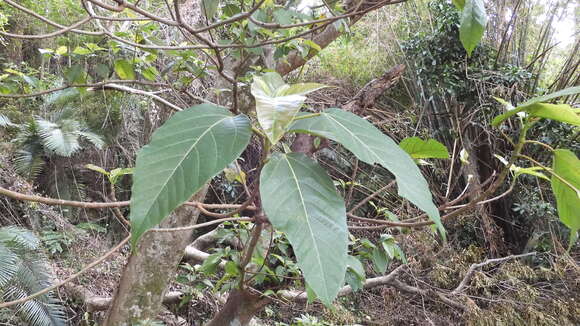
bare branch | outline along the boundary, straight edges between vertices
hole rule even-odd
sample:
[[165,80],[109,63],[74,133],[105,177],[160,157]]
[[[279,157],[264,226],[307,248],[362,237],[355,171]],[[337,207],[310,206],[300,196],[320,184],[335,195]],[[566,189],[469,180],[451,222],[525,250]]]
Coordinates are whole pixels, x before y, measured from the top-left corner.
[[51,33],[43,34],[27,35],[23,35],[4,32],[0,31],[0,35],[12,38],[21,39],[45,39],[55,37],[74,30],[75,28],[80,26],[92,20],[92,17],[86,17],[80,21],[69,26]]
[[457,294],[464,291],[473,277],[476,270],[484,266],[491,264],[498,263],[514,259],[537,255],[537,252],[531,252],[523,254],[516,255],[512,255],[501,258],[489,259],[481,263],[473,264],[471,265],[466,274],[460,283],[451,293],[452,295]]

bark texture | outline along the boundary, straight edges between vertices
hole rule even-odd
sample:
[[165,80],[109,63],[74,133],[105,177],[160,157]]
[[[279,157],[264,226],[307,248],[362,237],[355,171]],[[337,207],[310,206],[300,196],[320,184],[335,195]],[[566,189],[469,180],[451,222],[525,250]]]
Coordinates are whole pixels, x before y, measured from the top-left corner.
[[406,68],[405,64],[398,64],[392,68],[383,75],[369,82],[356,94],[354,98],[343,106],[343,109],[355,113],[361,113],[365,108],[372,107],[379,96],[380,96],[388,89],[395,85],[401,78]]
[[253,294],[244,289],[234,289],[229,294],[226,304],[210,322],[205,326],[245,326],[249,325],[252,318],[271,300],[261,298],[259,295]]
[[[142,320],[155,318],[160,310],[164,298],[168,290],[167,285],[174,275],[178,265],[182,258],[186,247],[191,242],[193,230],[177,232],[148,232],[141,238],[135,251],[129,258],[124,270],[115,296],[103,325],[108,326],[131,326]],[[199,210],[188,206],[182,206],[159,225],[166,228],[192,225],[196,223],[199,215]],[[207,187],[205,187],[192,197],[193,201],[203,201],[207,191]]]

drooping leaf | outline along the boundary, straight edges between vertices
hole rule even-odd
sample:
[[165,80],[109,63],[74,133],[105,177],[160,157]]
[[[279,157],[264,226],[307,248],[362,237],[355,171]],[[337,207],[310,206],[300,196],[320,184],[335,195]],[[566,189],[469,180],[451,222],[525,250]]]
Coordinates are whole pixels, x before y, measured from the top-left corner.
[[384,274],[388,268],[389,260],[383,248],[374,248],[371,253],[371,260],[373,263],[373,267],[377,273],[382,274]]
[[65,46],[59,46],[55,51],[56,54],[59,55],[64,55],[68,52],[68,48]]
[[135,72],[133,64],[131,63],[127,60],[122,59],[120,60],[115,61],[114,68],[115,71],[119,77],[120,78],[124,80],[134,80],[135,78]]
[[418,207],[427,213],[437,226],[440,232],[444,236],[444,229],[441,223],[438,209],[433,203],[431,194],[426,181],[411,157],[404,151],[389,137],[384,134],[370,123],[354,114],[338,109],[333,108],[326,110],[316,117],[295,121],[290,127],[290,131],[310,133],[337,141],[358,157],[362,161],[368,164],[379,164],[394,174],[397,180],[399,195],[409,200]]
[[578,191],[580,188],[580,161],[572,151],[565,149],[558,149],[554,151],[553,168],[554,173],[558,175],[568,183],[576,189],[574,189],[562,181],[557,176],[552,176],[551,183],[553,192],[556,198],[558,214],[561,222],[569,228],[571,233],[571,240],[576,237],[576,233],[580,230],[580,215],[578,211],[580,207],[580,194]]
[[317,163],[303,154],[298,153],[275,154],[263,168],[260,179],[260,190],[263,208],[273,226],[286,234],[297,258],[297,262],[304,275],[306,281],[323,303],[330,304],[337,294],[344,281],[347,262],[347,248],[348,244],[345,203],[337,192],[331,179]]
[[359,259],[353,256],[348,255],[347,258],[347,267],[351,269],[362,278],[364,279],[364,278],[366,274],[363,266]]
[[153,66],[150,66],[143,70],[141,73],[145,78],[151,81],[155,81],[157,77],[159,74],[158,70]]
[[403,139],[400,143],[399,146],[415,159],[440,158],[442,159],[449,158],[449,154],[446,147],[441,143],[434,139],[429,139],[425,141],[418,137],[412,137]]
[[109,65],[108,67],[106,64],[100,63],[96,65],[95,70],[98,76],[104,79],[108,78],[110,73]]
[[156,130],[150,143],[142,148],[138,154],[134,171],[131,201],[132,242],[134,246],[143,233],[160,222],[176,208],[186,201],[206,183],[240,155],[249,142],[251,131],[249,119],[244,115],[233,116],[224,108],[208,104],[201,104],[175,114],[162,126]]
[[259,123],[272,144],[276,144],[283,136],[294,117],[306,99],[304,95],[308,93],[324,87],[324,85],[312,83],[286,85],[279,74],[272,72],[259,77],[255,77],[250,91],[256,100],[256,109]]
[[475,48],[479,43],[483,36],[487,22],[487,16],[483,0],[466,0],[463,8],[459,30],[460,34],[460,39],[469,57]]
[[200,272],[205,273],[203,274],[210,275],[215,274],[216,271],[223,257],[223,253],[214,253],[216,254],[212,254],[206,259],[205,259],[201,267],[200,268]]
[[77,46],[73,52],[73,53],[79,55],[87,55],[92,53],[92,51],[86,48],[82,47],[79,46],[78,48]]

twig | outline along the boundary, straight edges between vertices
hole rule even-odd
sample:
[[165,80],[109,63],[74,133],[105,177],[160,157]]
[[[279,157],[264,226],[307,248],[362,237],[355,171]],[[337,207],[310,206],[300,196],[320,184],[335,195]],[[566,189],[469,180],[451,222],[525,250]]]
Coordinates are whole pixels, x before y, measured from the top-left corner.
[[382,192],[388,189],[394,185],[396,181],[394,180],[377,190],[357,204],[349,211],[349,214],[351,214],[357,210],[359,208],[375,197]]
[[197,224],[189,226],[172,228],[156,228],[150,229],[146,232],[170,232],[187,231],[199,228],[201,228],[229,221],[243,222],[242,221],[250,222],[255,220],[253,218],[245,217],[240,218],[224,218],[211,221]]

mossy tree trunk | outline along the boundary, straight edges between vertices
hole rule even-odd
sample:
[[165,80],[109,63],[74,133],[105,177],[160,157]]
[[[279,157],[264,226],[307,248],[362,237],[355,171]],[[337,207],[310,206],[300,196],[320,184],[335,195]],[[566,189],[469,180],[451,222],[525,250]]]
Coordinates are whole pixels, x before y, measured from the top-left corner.
[[[168,289],[167,286],[173,277],[179,263],[182,259],[186,246],[191,243],[193,230],[176,232],[147,232],[140,240],[135,251],[131,254],[123,272],[119,285],[103,325],[108,326],[131,326],[142,320],[154,319],[160,311],[163,299]],[[159,225],[163,228],[187,226],[195,224],[199,215],[199,209],[183,205]],[[207,191],[207,187],[205,187],[192,197],[192,201],[203,201]]]

